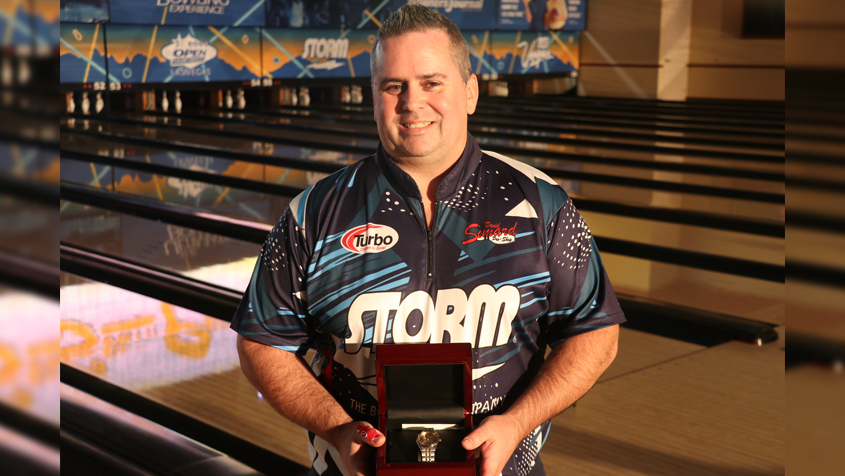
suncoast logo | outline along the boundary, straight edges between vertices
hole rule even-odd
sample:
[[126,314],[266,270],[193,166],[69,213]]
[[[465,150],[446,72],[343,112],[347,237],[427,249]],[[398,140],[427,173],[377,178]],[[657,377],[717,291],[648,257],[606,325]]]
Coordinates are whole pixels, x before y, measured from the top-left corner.
[[157,6],[163,6],[168,7],[168,12],[173,13],[215,14],[220,15],[225,13],[225,7],[229,5],[230,0],[157,0]]
[[486,222],[482,225],[475,223],[469,225],[465,230],[465,236],[470,237],[462,242],[462,246],[481,240],[488,240],[496,244],[505,244],[514,242],[516,234],[516,222],[511,228],[503,227],[498,223]]
[[354,228],[346,232],[341,239],[341,245],[347,250],[357,254],[372,253],[379,253],[387,250],[393,247],[398,241],[399,237],[397,232],[392,228],[388,226],[370,223]]
[[209,61],[217,56],[217,49],[206,41],[196,39],[190,33],[183,38],[180,33],[171,43],[163,47],[161,51],[161,55],[168,60],[171,67],[182,66],[188,68],[193,68],[201,65]]
[[301,57],[312,62],[307,67],[311,69],[316,69],[331,70],[343,65],[343,63],[336,60],[346,60],[349,49],[349,40],[345,38],[336,39],[316,38],[307,38],[303,45],[303,52]]

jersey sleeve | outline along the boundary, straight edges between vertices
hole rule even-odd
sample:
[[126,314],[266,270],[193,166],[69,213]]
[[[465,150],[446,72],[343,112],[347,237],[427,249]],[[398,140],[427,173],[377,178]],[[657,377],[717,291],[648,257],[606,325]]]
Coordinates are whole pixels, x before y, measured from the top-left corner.
[[247,339],[303,355],[307,351],[315,334],[308,322],[305,299],[305,273],[308,257],[304,236],[289,207],[267,237],[255,266],[251,280],[231,323],[231,328]]
[[589,229],[581,216],[573,205],[571,199],[567,199],[547,227],[548,246],[547,259],[550,273],[549,298],[549,311],[547,317],[548,344],[553,346],[571,337],[594,330],[625,322],[624,316],[603,266],[600,255]]

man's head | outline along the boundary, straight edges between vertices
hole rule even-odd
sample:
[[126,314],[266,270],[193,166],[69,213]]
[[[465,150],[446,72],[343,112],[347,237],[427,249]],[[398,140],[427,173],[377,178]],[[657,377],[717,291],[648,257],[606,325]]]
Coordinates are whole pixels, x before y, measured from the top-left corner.
[[463,152],[466,140],[467,115],[474,112],[478,94],[477,79],[471,73],[468,50],[459,30],[441,14],[419,5],[408,4],[396,11],[385,21],[374,44],[371,62],[374,99],[374,114],[382,144],[388,154],[400,163],[423,159],[426,164],[451,166]]

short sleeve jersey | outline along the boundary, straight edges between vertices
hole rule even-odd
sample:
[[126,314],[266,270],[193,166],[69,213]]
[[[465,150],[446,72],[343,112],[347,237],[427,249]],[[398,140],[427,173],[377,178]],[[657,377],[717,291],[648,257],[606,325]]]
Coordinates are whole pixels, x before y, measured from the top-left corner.
[[[382,344],[466,342],[473,346],[473,408],[475,425],[488,415],[503,412],[525,390],[543,363],[545,350],[581,333],[625,322],[590,231],[562,188],[545,174],[521,162],[479,148],[469,135],[464,153],[438,186],[432,228],[428,228],[416,182],[387,157],[383,149],[311,186],[293,200],[266,240],[246,292],[231,327],[248,339],[303,355],[310,348],[318,349],[311,366],[316,376],[352,418],[378,425],[374,348]],[[520,444],[502,473],[506,476],[527,475],[549,431],[550,422],[545,422]],[[338,452],[317,436],[308,434],[316,473],[340,476]]]

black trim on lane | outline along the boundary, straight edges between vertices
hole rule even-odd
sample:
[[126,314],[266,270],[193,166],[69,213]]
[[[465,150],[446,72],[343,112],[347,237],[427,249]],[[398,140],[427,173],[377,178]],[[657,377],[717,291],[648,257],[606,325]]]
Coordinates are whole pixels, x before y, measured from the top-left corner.
[[[62,134],[74,134],[87,135],[108,140],[130,144],[134,144],[147,147],[162,148],[172,151],[179,151],[194,154],[202,154],[227,159],[247,161],[264,164],[303,169],[320,172],[333,173],[346,165],[273,155],[256,154],[240,151],[234,151],[220,148],[171,142],[164,140],[141,138],[119,134],[102,134],[94,131],[90,131],[62,128]],[[61,149],[62,156],[70,151]]]
[[783,266],[761,262],[685,250],[622,240],[618,239],[594,236],[596,242],[601,252],[617,254],[643,259],[695,268],[751,278],[781,283],[785,282],[785,270]]
[[227,237],[259,244],[263,244],[273,226],[265,223],[223,216],[203,210],[146,199],[131,195],[105,191],[63,182],[61,186],[61,199],[132,215],[151,220],[159,220],[180,226],[192,228]]
[[0,249],[0,282],[10,287],[36,293],[42,296],[55,300],[59,300],[59,290],[60,278],[58,266],[53,263],[45,262]]
[[94,458],[105,453],[107,462],[119,467],[126,466],[153,474],[176,476],[187,476],[201,474],[212,476],[262,476],[257,471],[225,455],[222,449],[212,449],[153,422],[141,419],[130,419],[132,413],[100,400],[87,393],[78,397],[75,392],[63,391],[60,402],[62,433],[82,446],[88,447]]
[[89,250],[62,242],[60,246],[61,266],[62,271],[132,291],[199,312],[229,322],[234,314],[242,297],[241,293],[208,283],[124,259]]
[[213,426],[99,378],[62,363],[60,370],[60,381],[128,411],[161,425],[201,443],[224,452],[231,457],[267,475],[291,475],[304,476],[309,470],[305,467],[252,443],[221,430]]
[[627,328],[710,347],[734,340],[739,340],[760,345],[778,340],[779,336],[773,325],[765,323],[683,306],[630,295],[618,295],[618,300],[628,321],[622,325]]
[[802,365],[809,364],[832,365],[841,366],[845,361],[845,343],[820,337],[809,335],[794,331],[790,331],[788,338],[788,346],[786,349],[785,365],[787,370]]
[[827,286],[835,287],[840,289],[845,288],[845,269],[812,263],[802,262],[791,260],[787,260],[786,265],[786,277],[791,280]]
[[59,448],[59,427],[31,414],[9,405],[0,400],[0,424],[8,429],[51,448]]
[[[675,192],[778,204],[785,204],[784,194],[750,191],[737,189],[670,182],[648,179],[641,179],[581,172],[566,171],[545,167],[534,167],[550,176],[633,187]],[[281,157],[213,150],[208,148],[178,144],[172,144],[164,140],[133,138],[116,135],[105,135],[93,133],[96,136],[108,140],[149,147],[162,148],[191,153],[211,155],[222,158],[318,171],[331,173],[346,166],[339,164],[333,164],[297,159],[288,159]],[[90,161],[95,162],[108,159],[93,159],[97,155],[63,150],[62,154],[74,154],[78,156],[92,157]]]
[[845,234],[845,218],[834,217],[802,211],[798,212],[788,211],[786,215],[787,222],[790,229],[794,227],[797,228],[814,230]]

